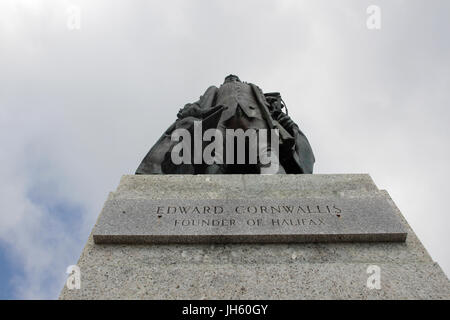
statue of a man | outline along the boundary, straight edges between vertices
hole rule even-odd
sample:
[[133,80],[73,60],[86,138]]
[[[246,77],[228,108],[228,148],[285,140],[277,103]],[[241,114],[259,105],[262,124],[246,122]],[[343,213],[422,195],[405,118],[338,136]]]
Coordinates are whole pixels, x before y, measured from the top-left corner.
[[[219,88],[212,86],[208,88],[198,101],[184,106],[177,115],[178,119],[170,126],[145,157],[135,173],[138,174],[217,174],[238,173],[312,173],[315,160],[311,147],[306,137],[288,115],[282,111],[285,106],[279,93],[263,93],[255,84],[241,82],[236,75],[229,75]],[[214,153],[214,163],[197,165],[189,163],[173,165],[170,154],[173,148],[178,142],[173,140],[172,133],[178,129],[185,129],[192,133],[194,122],[205,121],[209,127],[213,126],[224,138],[223,143],[223,148],[216,149]],[[258,151],[273,155],[275,150],[280,154],[270,158],[276,161],[275,172],[273,164],[263,163],[259,156],[256,162],[238,164],[234,161],[228,162],[227,152],[232,153],[236,156],[236,150],[229,152],[226,143],[230,131],[240,129],[244,131],[253,130],[257,132],[272,132],[276,129],[278,133],[276,143],[280,143],[275,149],[273,143],[274,139],[264,139],[258,140]],[[211,121],[204,120],[213,118],[211,113],[216,114],[216,121]],[[248,161],[249,142],[246,147]]]

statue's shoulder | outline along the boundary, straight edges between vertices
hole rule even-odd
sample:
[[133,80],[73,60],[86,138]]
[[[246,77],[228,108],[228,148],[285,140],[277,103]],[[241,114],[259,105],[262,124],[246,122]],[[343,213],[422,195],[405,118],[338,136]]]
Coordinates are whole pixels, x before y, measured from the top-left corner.
[[212,85],[208,87],[207,90],[207,91],[212,90],[217,90],[218,88],[214,85]]
[[246,83],[250,86],[258,93],[262,95],[264,95],[264,94],[261,88],[255,84],[251,83]]
[[216,86],[212,85],[213,86],[209,86],[206,90],[204,94],[200,96],[200,100],[201,99],[205,98],[211,95],[213,95],[217,92],[218,88]]

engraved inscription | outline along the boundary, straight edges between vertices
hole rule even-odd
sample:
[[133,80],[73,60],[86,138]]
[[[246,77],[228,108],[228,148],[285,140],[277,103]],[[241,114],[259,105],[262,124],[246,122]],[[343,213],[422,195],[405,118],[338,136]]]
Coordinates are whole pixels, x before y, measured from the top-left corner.
[[254,200],[234,199],[207,199],[203,200],[167,199],[160,200],[132,199],[111,200],[106,204],[97,226],[94,231],[94,242],[99,243],[200,243],[216,242],[221,243],[262,242],[359,241],[405,241],[406,233],[394,209],[386,197],[372,197],[365,199],[340,198],[336,197],[324,198],[306,198],[277,200],[269,199]]
[[[156,205],[153,213],[168,219],[173,218],[171,223],[176,227],[225,227],[230,228],[240,224],[244,224],[251,227],[255,227],[270,226],[274,228],[280,227],[307,226],[320,226],[326,224],[325,219],[331,217],[336,218],[340,218],[343,210],[335,204],[311,204],[293,205],[289,204],[269,205],[246,205],[226,206],[216,205],[212,206],[208,205],[197,205],[193,206],[175,205]],[[243,216],[250,216],[251,218],[235,220],[232,215]],[[264,218],[255,218],[255,216],[264,216]],[[323,216],[320,219],[317,215]],[[309,217],[309,215],[314,215],[314,217]],[[211,216],[212,214],[213,218],[207,218]]]

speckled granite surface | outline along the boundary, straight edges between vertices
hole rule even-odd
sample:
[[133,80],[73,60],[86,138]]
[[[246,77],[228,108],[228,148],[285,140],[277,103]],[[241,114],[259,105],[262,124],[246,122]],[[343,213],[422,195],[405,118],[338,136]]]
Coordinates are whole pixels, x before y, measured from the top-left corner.
[[[212,245],[205,244],[147,245],[96,245],[90,236],[78,262],[81,272],[81,290],[63,289],[59,299],[450,299],[450,283],[438,265],[434,263],[397,208],[398,215],[409,233],[405,243],[324,243],[284,244],[234,244]],[[379,191],[369,175],[288,175],[270,176],[248,175],[183,176],[123,176],[118,189],[109,195],[109,199],[268,199],[275,198],[279,199],[306,196],[334,195],[340,197],[367,197],[371,195],[388,195],[386,191]],[[368,289],[366,283],[369,276],[367,269],[371,264],[381,267],[381,289]]]

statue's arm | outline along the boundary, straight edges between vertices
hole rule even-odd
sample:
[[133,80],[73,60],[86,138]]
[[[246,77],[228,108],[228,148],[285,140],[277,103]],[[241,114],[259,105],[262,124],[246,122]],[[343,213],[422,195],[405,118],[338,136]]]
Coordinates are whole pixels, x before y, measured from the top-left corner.
[[182,119],[190,116],[195,117],[200,117],[203,111],[212,107],[216,99],[218,88],[214,86],[210,86],[206,91],[200,98],[199,100],[193,103],[189,103],[185,105],[182,109],[180,109],[177,115],[178,119]]
[[279,125],[285,129],[292,137],[294,141],[292,148],[293,158],[300,168],[302,173],[312,173],[315,159],[312,149],[308,140],[297,124],[287,114],[282,111],[283,107],[281,96],[278,92],[264,94],[270,106],[271,115],[274,121],[279,123]]

